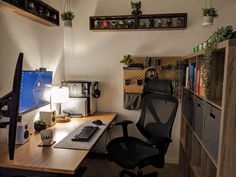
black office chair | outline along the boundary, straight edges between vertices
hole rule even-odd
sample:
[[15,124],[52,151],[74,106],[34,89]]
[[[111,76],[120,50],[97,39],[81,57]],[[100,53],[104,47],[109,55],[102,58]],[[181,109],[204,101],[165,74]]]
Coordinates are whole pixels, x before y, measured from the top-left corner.
[[[114,139],[110,141],[107,147],[109,157],[116,163],[124,169],[120,173],[120,177],[127,175],[131,177],[157,177],[157,171],[149,174],[143,175],[142,170],[145,166],[150,165],[159,168],[163,168],[165,162],[164,157],[167,151],[169,144],[172,140],[171,139],[171,133],[173,124],[176,114],[178,106],[178,100],[174,97],[167,94],[155,93],[144,95],[142,109],[141,113],[140,118],[136,125],[138,129],[147,139],[148,143],[134,137],[128,136],[127,126],[133,122],[128,120],[116,123],[115,125],[121,125],[123,129],[123,137],[119,137]],[[138,166],[138,172],[136,174],[125,169],[134,169]]]

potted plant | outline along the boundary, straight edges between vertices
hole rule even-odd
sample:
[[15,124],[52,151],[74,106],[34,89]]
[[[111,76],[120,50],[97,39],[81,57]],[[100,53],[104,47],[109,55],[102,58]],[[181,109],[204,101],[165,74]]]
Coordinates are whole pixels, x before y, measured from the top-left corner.
[[75,16],[73,12],[71,11],[64,11],[61,15],[61,17],[64,22],[64,26],[71,27],[72,27],[72,20],[73,20]]
[[128,65],[131,64],[132,61],[131,56],[129,53],[128,55],[124,55],[122,61],[121,59],[120,63],[123,63],[125,67],[126,67],[130,66]]
[[212,25],[213,23],[213,19],[218,16],[217,11],[215,8],[205,8],[201,9],[203,10],[203,26],[205,26]]
[[46,129],[47,127],[47,125],[45,121],[41,119],[38,120],[34,122],[34,127],[35,131],[40,132],[42,130]]

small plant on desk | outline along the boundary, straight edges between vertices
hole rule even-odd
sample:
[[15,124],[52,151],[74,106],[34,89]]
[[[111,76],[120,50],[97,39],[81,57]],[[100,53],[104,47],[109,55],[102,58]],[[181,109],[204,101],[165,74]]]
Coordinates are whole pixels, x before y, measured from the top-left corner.
[[40,119],[34,122],[34,127],[35,131],[40,132],[42,130],[46,129],[47,128],[47,124],[44,120]]

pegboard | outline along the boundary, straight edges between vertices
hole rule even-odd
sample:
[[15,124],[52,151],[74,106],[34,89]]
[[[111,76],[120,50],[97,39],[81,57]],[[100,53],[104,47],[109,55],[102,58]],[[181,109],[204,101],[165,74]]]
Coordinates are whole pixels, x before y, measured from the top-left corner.
[[[123,70],[123,75],[124,81],[123,85],[124,93],[138,93],[142,94],[143,92],[145,76],[146,71],[151,68],[155,69],[158,75],[158,79],[166,79],[171,80],[173,81],[174,93],[177,97],[179,93],[179,88],[177,88],[182,77],[181,62],[182,64],[183,58],[181,57],[149,57],[131,56],[132,62],[133,63],[140,63],[144,65],[144,66],[146,65],[147,66],[143,68],[129,67],[124,67]],[[143,83],[140,85],[137,84],[138,81]]]

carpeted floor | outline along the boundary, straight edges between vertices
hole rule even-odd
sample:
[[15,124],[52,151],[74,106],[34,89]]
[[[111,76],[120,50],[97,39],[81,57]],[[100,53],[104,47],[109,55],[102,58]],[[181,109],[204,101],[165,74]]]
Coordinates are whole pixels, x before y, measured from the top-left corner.
[[[119,175],[119,173],[122,169],[119,167],[114,163],[108,160],[104,159],[92,159],[88,158],[90,159],[85,160],[84,165],[88,168],[84,175],[86,177],[118,177]],[[170,164],[166,164],[164,168],[162,169],[157,169],[153,167],[146,167],[144,170],[144,174],[149,172],[153,172],[156,170],[158,171],[159,175],[158,177],[180,177],[180,170],[178,165]]]

